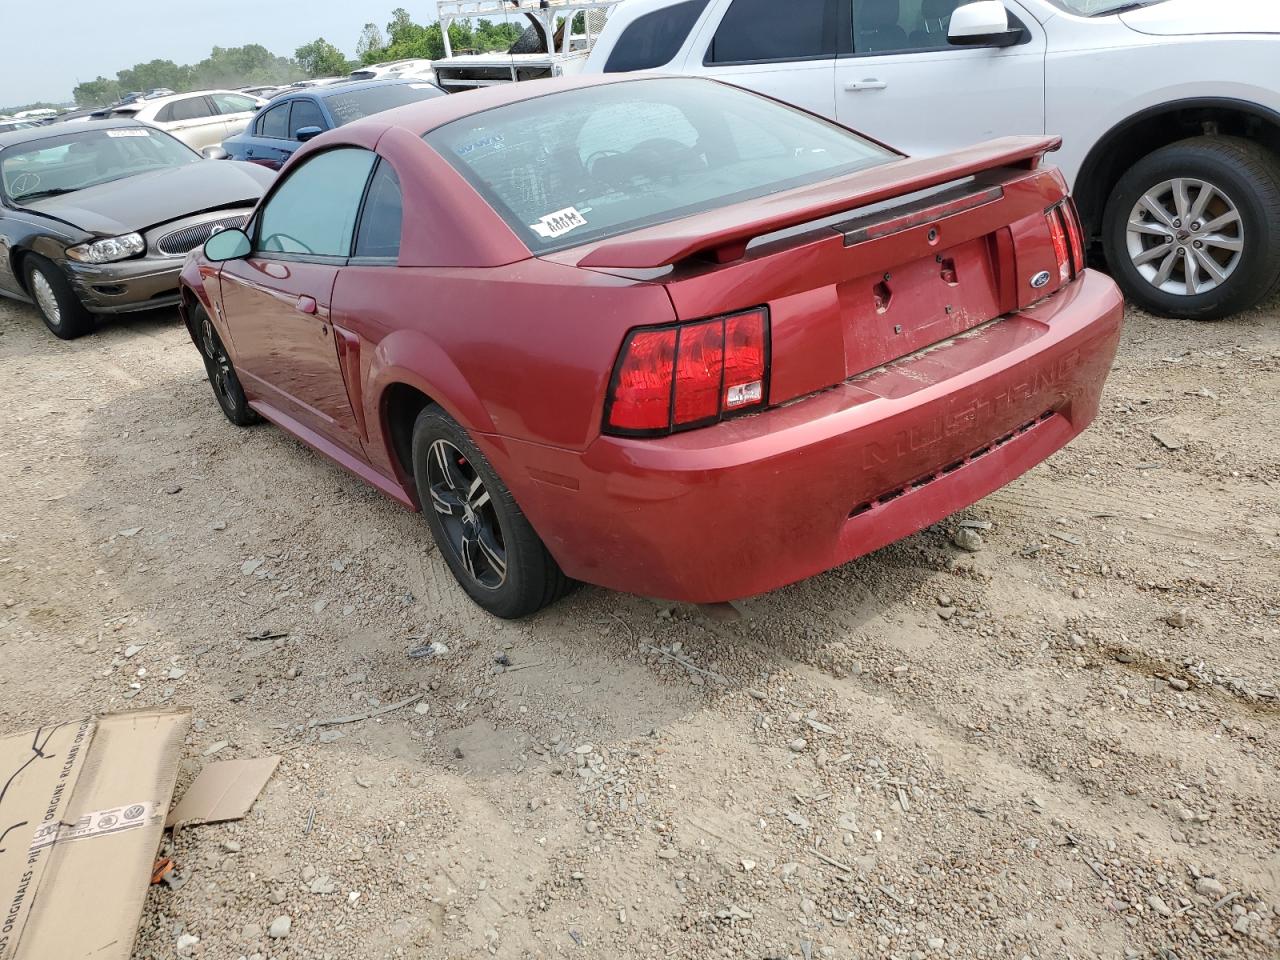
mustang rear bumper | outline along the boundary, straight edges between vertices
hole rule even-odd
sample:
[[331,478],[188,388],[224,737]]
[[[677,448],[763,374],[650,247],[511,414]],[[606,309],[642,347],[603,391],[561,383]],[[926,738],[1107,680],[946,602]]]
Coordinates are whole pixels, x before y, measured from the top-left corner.
[[90,264],[67,260],[62,264],[83,304],[91,313],[113,314],[171,306],[179,302],[178,282],[183,260],[179,258],[152,259],[146,258],[105,264]]
[[1114,282],[1089,271],[1076,282],[1034,308],[998,320],[820,393],[762,414],[657,440],[600,437],[582,454],[493,437],[485,444],[533,524],[568,576],[610,588],[679,601],[718,602],[763,593],[840,565],[929,526],[1005,485],[1065,445],[1093,420],[1118,341],[1124,304]]

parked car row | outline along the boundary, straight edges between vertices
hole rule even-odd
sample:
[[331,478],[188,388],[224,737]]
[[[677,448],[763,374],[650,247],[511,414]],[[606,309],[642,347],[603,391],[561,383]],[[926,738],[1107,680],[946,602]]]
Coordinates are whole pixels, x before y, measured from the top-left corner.
[[[1116,283],[1087,266],[1089,239],[1101,236],[1113,268],[1138,299],[1176,314],[1208,317],[1250,303],[1280,280],[1280,180],[1265,111],[1238,128],[1220,103],[1177,100],[1176,122],[1156,111],[1137,155],[1126,138],[1107,140],[1129,171],[1097,165],[1078,141],[1064,154],[1084,196],[1106,198],[1083,224],[1062,173],[1046,160],[1063,142],[1044,130],[1044,113],[1060,107],[1048,79],[1080,54],[1124,47],[1139,62],[1181,28],[1186,2],[1162,0],[919,0],[626,0],[592,53],[599,75],[487,86],[455,98],[418,79],[315,84],[276,96],[216,152],[254,162],[203,159],[153,124],[88,122],[55,144],[48,129],[0,135],[0,197],[5,205],[0,288],[34,300],[59,337],[83,332],[84,311],[172,300],[170,249],[191,249],[178,275],[178,306],[223,414],[239,427],[268,419],[408,508],[423,511],[440,552],[465,592],[495,616],[523,617],[558,599],[577,581],[680,601],[715,602],[763,593],[846,562],[943,519],[1039,463],[1089,426],[1116,350],[1123,305]],[[886,124],[912,112],[932,142],[904,153],[853,131],[862,101],[885,94],[904,98],[868,120]],[[167,183],[184,193],[183,209],[107,221],[111,191],[132,191],[121,209],[140,208]],[[1221,0],[1218,19],[1239,32],[1251,8]],[[256,176],[257,202],[232,199],[231,177]],[[1034,135],[987,138],[1008,115]],[[646,65],[706,77],[619,76]],[[987,101],[1032,97],[1021,114]],[[1096,88],[1113,91],[1119,82],[1094,66]],[[1164,141],[1166,122],[1193,136]],[[1237,57],[1256,50],[1232,32]],[[226,200],[209,204],[218,177]]]
[[307,88],[279,95],[257,114],[244,131],[223,141],[222,148],[227,157],[277,169],[304,143],[325,132],[374,114],[403,105],[444,95],[443,91],[428,82],[409,79],[359,80],[358,81]]
[[269,101],[228,90],[144,97],[75,122],[41,125],[24,121],[0,137],[0,293],[32,301],[53,334],[68,340],[92,331],[95,316],[168,306],[177,302],[178,275],[183,258],[217,230],[242,224],[279,167],[298,146],[323,132],[387,109],[444,95],[436,86],[415,80],[387,79],[299,88]]
[[178,277],[184,257],[220,228],[243,224],[274,175],[249,164],[228,164],[206,159],[165,131],[129,118],[29,128],[0,135],[0,293],[34,302],[48,328],[58,337],[71,340],[92,330],[94,314],[113,314],[176,304]]

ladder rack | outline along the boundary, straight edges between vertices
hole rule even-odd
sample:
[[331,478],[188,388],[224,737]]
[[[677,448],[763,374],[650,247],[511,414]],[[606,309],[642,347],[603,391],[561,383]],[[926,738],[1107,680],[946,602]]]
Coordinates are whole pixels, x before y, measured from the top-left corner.
[[[537,23],[546,42],[548,52],[567,54],[582,47],[574,47],[573,23],[578,12],[585,11],[585,48],[589,50],[609,11],[622,0],[437,0],[437,18],[441,25],[446,58],[453,58],[453,53],[449,35],[449,26],[460,19],[499,18],[506,19],[513,15],[522,15]],[[560,51],[552,50],[556,21],[563,17],[567,22]]]

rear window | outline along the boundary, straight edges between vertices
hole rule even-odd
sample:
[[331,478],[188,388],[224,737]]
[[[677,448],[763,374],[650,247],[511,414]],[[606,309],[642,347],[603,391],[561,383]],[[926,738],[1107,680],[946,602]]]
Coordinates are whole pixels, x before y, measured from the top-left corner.
[[602,239],[723,206],[814,183],[896,159],[897,155],[837,125],[740,89],[705,80],[666,78],[632,81],[554,94],[486,111],[442,126],[424,138],[460,172],[536,254]]
[[708,0],[683,0],[685,1],[642,15],[625,28],[615,44],[604,67],[606,73],[654,69],[668,64],[677,54],[695,23],[707,5]]
[[367,116],[397,107],[443,95],[443,91],[434,85],[425,83],[407,83],[373,86],[362,89],[339,93],[326,97],[325,102],[338,127]]

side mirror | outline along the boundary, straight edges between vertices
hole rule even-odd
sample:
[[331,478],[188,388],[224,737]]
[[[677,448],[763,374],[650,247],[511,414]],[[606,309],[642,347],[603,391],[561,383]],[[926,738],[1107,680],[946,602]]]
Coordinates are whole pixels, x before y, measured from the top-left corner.
[[321,127],[315,126],[307,126],[298,129],[295,133],[295,138],[300,142],[305,143],[320,135],[324,131]]
[[203,247],[204,256],[211,262],[218,263],[244,258],[251,252],[252,246],[250,239],[244,231],[237,228],[227,228],[212,235]]
[[201,153],[205,159],[216,160],[224,160],[229,159],[230,155],[221,145],[212,145],[202,148]]
[[957,7],[952,14],[948,31],[948,42],[953,45],[982,46],[1012,46],[1022,38],[1022,30],[1010,27],[1008,12],[1001,0],[977,0]]

